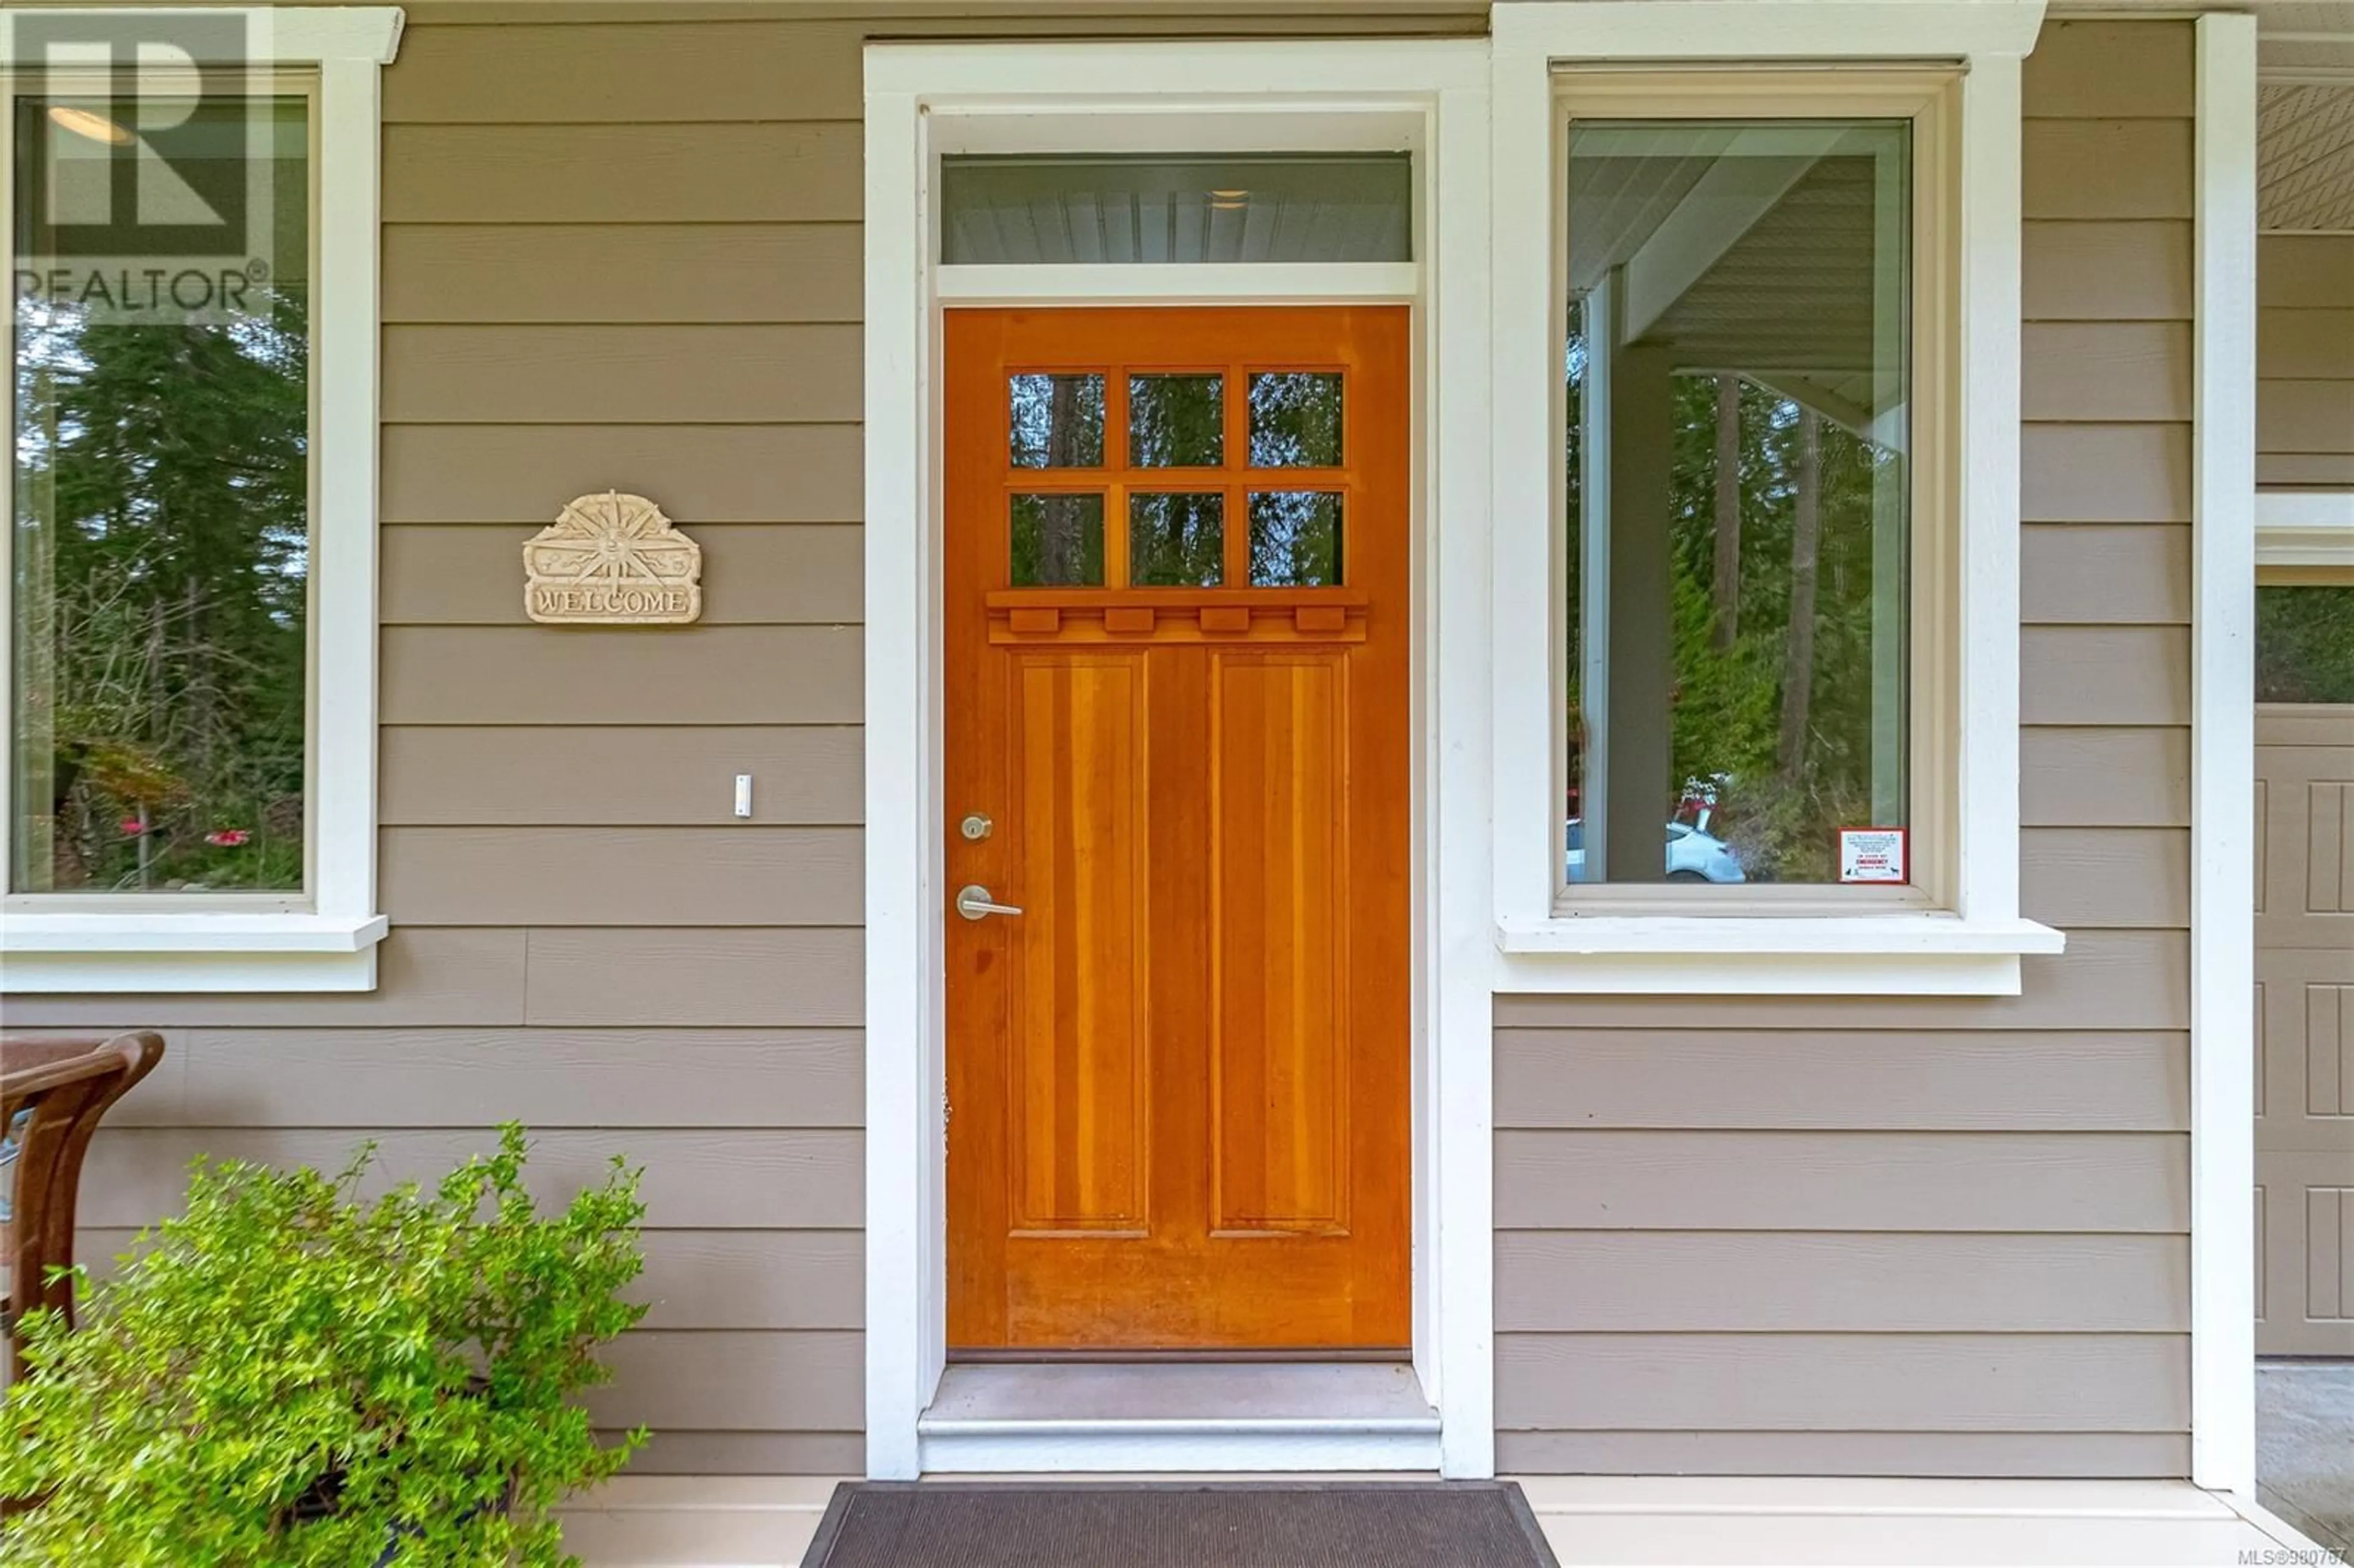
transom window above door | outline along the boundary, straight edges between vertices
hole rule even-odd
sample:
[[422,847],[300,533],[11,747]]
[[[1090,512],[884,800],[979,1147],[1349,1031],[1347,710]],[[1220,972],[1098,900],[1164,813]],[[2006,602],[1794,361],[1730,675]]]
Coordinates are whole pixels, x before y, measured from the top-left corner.
[[1352,456],[1345,434],[1349,411],[1348,377],[1342,369],[1313,366],[1023,370],[1006,377],[1006,582],[1014,588],[1331,588],[1343,586]]
[[1245,153],[1226,155],[1002,154],[946,156],[941,166],[942,260],[946,265],[1405,262],[1413,260],[1412,158],[1405,153]]

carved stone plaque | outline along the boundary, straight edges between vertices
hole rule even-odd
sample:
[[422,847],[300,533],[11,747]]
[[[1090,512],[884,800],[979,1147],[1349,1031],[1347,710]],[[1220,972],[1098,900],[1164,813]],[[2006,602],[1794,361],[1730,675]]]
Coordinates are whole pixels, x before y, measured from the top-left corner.
[[581,496],[566,505],[557,521],[522,546],[526,572],[525,609],[531,620],[556,624],[631,625],[691,623],[700,618],[701,549],[645,497],[610,491]]

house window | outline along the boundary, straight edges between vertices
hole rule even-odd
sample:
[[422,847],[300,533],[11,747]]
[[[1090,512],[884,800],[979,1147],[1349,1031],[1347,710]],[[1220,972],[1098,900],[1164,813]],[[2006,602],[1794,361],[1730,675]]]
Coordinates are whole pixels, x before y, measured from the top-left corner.
[[[136,106],[153,162],[138,168],[159,189],[143,204],[112,199],[121,147],[143,134],[122,123],[125,107],[103,96],[41,94],[14,100],[14,528],[11,892],[24,894],[296,895],[306,890],[312,622],[311,264],[308,98],[144,99]],[[239,256],[207,254],[183,237],[226,191],[248,219]],[[153,221],[171,200],[189,208],[179,223]]]
[[1911,122],[1907,119],[1621,118],[1573,116],[1566,139],[1565,543],[1563,602],[1567,648],[1564,881],[1585,885],[1908,885],[1908,715],[1914,400]]
[[2025,956],[2062,951],[2064,936],[2019,913],[2020,66],[2041,21],[2035,6],[1855,5],[1827,11],[1663,4],[1500,5],[1492,28],[1491,321],[1494,900],[1500,989],[1532,991],[1833,994],[2016,994]]
[[387,919],[376,908],[377,71],[392,58],[401,19],[394,8],[58,9],[0,14],[0,234],[8,245],[10,398],[5,571],[8,691],[0,707],[0,993],[369,990]]
[[2263,584],[2256,588],[2256,700],[2263,703],[2354,705],[2354,584]]

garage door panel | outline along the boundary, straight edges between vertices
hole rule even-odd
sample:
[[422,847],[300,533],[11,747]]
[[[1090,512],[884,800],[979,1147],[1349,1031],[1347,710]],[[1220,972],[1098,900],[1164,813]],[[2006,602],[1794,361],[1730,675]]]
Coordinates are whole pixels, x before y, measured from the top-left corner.
[[2354,1347],[2354,1168],[2343,1155],[2277,1153],[2260,1157],[2258,1242],[2262,1279],[2258,1294],[2258,1349],[2265,1355],[2345,1355]]
[[2272,1355],[2354,1355],[2354,706],[2259,707],[2256,955],[2258,1350]]

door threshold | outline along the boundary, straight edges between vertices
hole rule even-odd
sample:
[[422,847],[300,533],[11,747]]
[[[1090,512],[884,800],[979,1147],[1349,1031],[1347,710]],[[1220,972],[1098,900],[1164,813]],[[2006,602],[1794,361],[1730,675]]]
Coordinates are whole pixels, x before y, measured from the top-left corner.
[[931,1405],[918,1420],[919,1464],[926,1473],[1085,1472],[1431,1471],[1438,1463],[1439,1421],[1410,1364],[1320,1361],[1276,1364],[1217,1362],[956,1364],[947,1368]]

